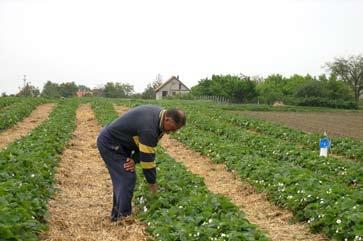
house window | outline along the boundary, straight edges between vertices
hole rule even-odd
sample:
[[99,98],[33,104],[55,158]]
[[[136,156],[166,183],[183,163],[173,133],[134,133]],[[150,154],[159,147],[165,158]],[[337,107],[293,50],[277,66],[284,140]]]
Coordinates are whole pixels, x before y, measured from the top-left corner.
[[176,96],[176,92],[172,92],[173,97],[175,94]]
[[166,97],[168,93],[168,91],[162,91],[162,97]]

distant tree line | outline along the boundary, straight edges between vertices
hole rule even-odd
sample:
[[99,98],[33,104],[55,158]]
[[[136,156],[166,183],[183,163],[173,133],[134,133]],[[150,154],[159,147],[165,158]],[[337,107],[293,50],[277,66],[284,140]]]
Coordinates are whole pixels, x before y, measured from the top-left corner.
[[238,76],[234,75],[213,75],[211,79],[208,78],[200,80],[198,84],[191,88],[190,97],[197,96],[220,96],[228,99],[233,102],[240,103],[256,102],[268,104],[272,104],[276,102],[282,102],[286,104],[309,106],[320,106],[338,108],[357,108],[359,98],[363,93],[363,57],[359,55],[346,58],[337,58],[332,62],[327,63],[325,66],[328,70],[329,76],[323,75],[315,77],[309,75],[303,76],[296,74],[290,77],[285,77],[278,74],[271,75],[264,79],[260,78],[252,78],[242,75]]
[[[214,75],[210,78],[201,79],[196,86],[192,87],[190,93],[182,98],[193,98],[197,96],[219,96],[232,102],[239,103],[257,102],[261,103],[270,104],[277,102],[282,102],[286,104],[313,106],[320,106],[340,108],[358,108],[359,97],[363,95],[363,56],[359,55],[345,58],[337,58],[332,61],[325,64],[329,76],[324,74],[317,77],[309,75],[304,76],[296,74],[287,78],[278,74],[271,75],[264,79],[259,77],[251,77],[243,75]],[[108,82],[103,87],[91,89],[82,85],[77,85],[73,82],[63,83],[59,84],[48,81],[44,86],[42,91],[27,83],[24,86],[16,96],[39,96],[51,98],[68,97],[77,96],[77,91],[81,91],[88,96],[98,96],[112,98],[134,98],[155,99],[155,89],[162,83],[160,74],[154,81],[148,84],[141,94],[134,94],[134,86],[129,84]],[[3,92],[2,96],[7,95]]]
[[[19,91],[16,96],[29,97],[37,97],[39,96],[47,98],[59,98],[64,97],[64,98],[77,96],[78,91],[82,92],[84,96],[96,96],[112,98],[123,98],[131,96],[134,92],[134,86],[129,84],[119,83],[107,82],[105,86],[103,87],[91,89],[84,85],[78,85],[74,82],[59,83],[60,84],[49,81],[47,81],[40,93],[39,89],[27,83]],[[1,94],[4,96],[6,94]]]

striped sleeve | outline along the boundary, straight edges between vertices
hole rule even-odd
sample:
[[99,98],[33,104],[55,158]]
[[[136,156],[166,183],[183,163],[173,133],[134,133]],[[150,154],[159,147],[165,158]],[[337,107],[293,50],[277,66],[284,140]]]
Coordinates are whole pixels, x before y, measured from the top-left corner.
[[156,148],[158,137],[154,132],[150,131],[143,131],[139,133],[139,142],[138,144],[140,156],[140,163],[143,170],[144,175],[148,183],[155,183],[156,181],[156,169],[155,156]]

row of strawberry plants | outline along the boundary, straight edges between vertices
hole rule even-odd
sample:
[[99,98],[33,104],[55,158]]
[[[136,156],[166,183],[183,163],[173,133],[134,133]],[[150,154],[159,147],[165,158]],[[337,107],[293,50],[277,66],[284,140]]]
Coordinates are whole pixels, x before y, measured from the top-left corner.
[[228,168],[236,170],[240,177],[248,180],[259,189],[268,193],[271,200],[284,207],[291,209],[294,213],[297,220],[308,221],[311,228],[315,231],[322,231],[331,237],[341,240],[352,240],[363,236],[362,229],[363,221],[362,217],[363,211],[363,199],[362,190],[352,190],[348,188],[343,184],[317,174],[310,170],[293,165],[288,162],[279,162],[273,161],[264,155],[260,155],[261,152],[254,152],[254,148],[247,149],[241,148],[239,143],[225,136],[222,136],[209,131],[199,129],[189,122],[188,127],[177,134],[176,138],[195,150],[199,151],[204,155],[210,156],[212,160],[226,164]]
[[[248,222],[241,211],[222,196],[211,194],[207,189],[202,179],[186,171],[184,167],[173,160],[162,151],[159,150],[157,156],[157,162],[158,182],[159,190],[156,196],[149,194],[146,181],[139,181],[135,195],[135,203],[140,210],[138,214],[140,218],[148,223],[148,231],[158,240],[166,241],[169,240],[269,240],[266,236],[253,225]],[[97,119],[103,126],[114,120],[117,116],[116,112],[112,110],[113,106],[111,102],[107,100],[96,100],[91,103]],[[138,172],[139,176],[138,180],[143,180],[141,172]],[[102,107],[109,111],[101,111]]]
[[[196,123],[204,130],[199,131],[195,128],[186,134],[184,141],[204,154],[213,157],[214,161],[225,162],[231,167],[229,160],[235,158],[234,169],[239,170],[244,178],[254,176],[251,180],[254,184],[270,192],[276,202],[293,210],[298,220],[308,220],[313,230],[322,230],[329,235],[338,238],[357,239],[362,237],[362,231],[359,227],[363,225],[361,220],[363,199],[361,186],[362,168],[359,164],[349,163],[332,158],[324,159],[309,155],[309,151],[301,151],[292,145],[283,150],[271,148],[272,152],[266,154],[266,148],[269,148],[272,138],[264,138],[252,134],[248,140],[236,137],[250,134],[230,125],[231,131],[219,124],[228,122],[228,116],[219,113],[215,115],[214,109],[208,109],[198,106],[197,109],[202,110],[203,114],[191,110],[195,106],[183,104],[188,113],[188,125]],[[275,176],[276,172],[283,177],[289,186],[285,192],[286,184],[277,178],[271,182],[267,182],[269,175]],[[301,160],[300,167],[291,164],[303,152],[307,155]],[[351,190],[341,183],[339,176],[343,176],[343,183],[353,186],[355,190]],[[270,170],[264,175],[260,175],[260,168]],[[176,103],[162,102],[165,106],[172,106]],[[259,143],[261,139],[265,140],[263,145],[257,146],[253,144]],[[215,138],[211,140],[211,134],[204,131],[211,131]],[[245,165],[238,163],[241,159],[246,161]],[[192,142],[202,136],[202,141]],[[250,146],[241,146],[246,143],[250,142]],[[288,159],[284,156],[290,150]],[[276,161],[283,158],[282,164]],[[298,185],[294,190],[292,184]],[[272,187],[269,191],[265,186]],[[193,118],[198,120],[193,123]],[[232,142],[230,137],[235,137]],[[217,146],[215,139],[219,141]],[[333,175],[339,173],[343,175]]]
[[[361,185],[358,185],[357,180],[361,176],[351,173],[355,168],[349,168],[350,175],[342,183],[333,173],[345,170],[345,162],[330,158],[320,167],[320,172],[315,170],[314,166],[321,164],[326,159],[320,158],[313,158],[306,150],[305,162],[298,166],[293,163],[295,157],[302,151],[298,149],[293,150],[294,154],[281,162],[277,160],[284,157],[285,152],[280,149],[276,151],[272,147],[270,153],[265,153],[273,138],[264,138],[259,135],[253,135],[232,125],[227,125],[228,121],[224,120],[224,117],[213,120],[213,109],[205,109],[201,104],[197,107],[183,104],[188,113],[188,127],[177,135],[178,139],[203,154],[211,157],[214,161],[225,163],[229,168],[237,171],[242,179],[246,178],[260,190],[268,192],[272,201],[293,211],[297,220],[307,221],[314,231],[322,231],[331,237],[341,240],[358,240],[363,238],[362,226],[363,222],[362,218],[363,212],[362,206],[363,202]],[[180,105],[180,103],[161,102],[165,106],[171,106]],[[327,175],[323,169],[331,167],[331,175]],[[260,146],[255,146],[262,140],[254,140],[261,137],[265,142]],[[240,139],[236,137],[246,135],[251,138]],[[353,184],[354,190],[349,189],[346,184]],[[203,113],[194,111],[201,108]],[[295,145],[287,146],[293,149]],[[354,166],[361,170],[359,165]],[[140,102],[134,102],[135,106]],[[309,158],[316,159],[310,161]],[[329,161],[333,162],[332,166]]]
[[26,117],[39,105],[46,102],[46,100],[41,98],[25,98],[23,99],[15,102],[7,106],[1,111],[0,116],[0,131],[10,127],[12,126]]
[[0,97],[0,109],[1,109],[9,105],[18,101],[22,100],[24,98],[16,97]]
[[[188,104],[182,104],[188,113],[188,126],[193,125],[178,135],[179,140],[206,155],[211,156],[216,162],[224,162],[231,168],[238,170],[242,178],[247,178],[256,186],[270,193],[272,199],[278,204],[293,210],[297,219],[309,222],[313,230],[321,230],[330,236],[338,239],[357,240],[363,236],[361,228],[363,224],[362,216],[363,212],[362,206],[363,202],[361,184],[362,168],[356,164],[351,164],[332,158],[326,159],[320,158],[314,158],[310,155],[313,160],[309,160],[309,151],[298,167],[293,163],[295,156],[299,157],[301,150],[295,149],[293,145],[288,146],[295,154],[293,158],[284,158],[285,150],[271,148],[272,152],[266,154],[266,149],[274,139],[261,137],[247,133],[241,129],[229,125],[232,130],[223,127],[229,119],[222,113],[213,116],[214,110],[200,106],[196,107]],[[345,175],[343,183],[336,180],[335,172]],[[160,102],[165,106],[175,106],[181,103]],[[263,145],[257,146],[253,144],[260,143],[261,139],[265,140]],[[248,139],[237,138],[245,135],[250,135]],[[345,184],[352,185],[354,190],[348,189]],[[325,174],[325,169],[329,169],[330,175]],[[192,108],[202,110],[201,112],[197,112]],[[314,169],[319,166],[320,172]],[[286,160],[278,162],[281,158]],[[347,176],[346,169],[350,172]],[[354,168],[360,169],[355,172]],[[360,182],[356,183],[359,178]]]
[[[319,139],[322,135],[311,133],[305,133],[301,131],[286,127],[279,124],[272,123],[267,121],[251,118],[240,114],[230,113],[224,113],[226,119],[235,124],[239,126],[265,134],[273,137],[292,142],[301,144],[312,149],[319,149]],[[348,158],[355,159],[359,161],[363,161],[363,141],[354,139],[347,137],[333,137],[331,149],[332,153],[344,156]]]
[[0,224],[0,240],[37,240],[37,234],[46,228],[44,217],[47,213],[47,201],[54,192],[54,172],[61,153],[67,141],[70,137],[76,125],[75,120],[75,112],[79,102],[75,99],[68,99],[70,100],[59,101],[56,108],[51,113],[48,120],[33,130],[30,134],[14,143],[10,144],[7,148],[0,152]]
[[[139,217],[143,220],[148,223],[148,229],[159,241],[172,240],[196,240],[200,241],[215,240],[269,240],[266,236],[253,225],[247,221],[244,214],[226,198],[220,195],[216,195],[209,192],[204,183],[202,178],[188,172],[184,167],[169,156],[165,154],[163,150],[159,150],[157,154],[158,162],[157,160],[158,183],[159,189],[157,196],[150,194],[147,190],[147,185],[145,181],[141,181],[136,190],[135,201],[140,210]],[[139,171],[138,180],[143,179],[141,170]]]
[[318,174],[336,181],[342,182],[351,188],[358,189],[363,186],[363,167],[360,163],[343,160],[332,157],[326,158],[322,157],[316,152],[296,147],[295,143],[292,143],[267,136],[249,132],[242,128],[234,125],[225,120],[221,115],[211,115],[210,112],[206,113],[202,111],[190,111],[191,116],[190,123],[199,128],[216,134],[225,136],[229,139],[239,143],[240,148],[244,148],[247,150],[251,150],[260,156],[265,157],[272,161],[281,162],[288,162],[297,166],[308,169]]

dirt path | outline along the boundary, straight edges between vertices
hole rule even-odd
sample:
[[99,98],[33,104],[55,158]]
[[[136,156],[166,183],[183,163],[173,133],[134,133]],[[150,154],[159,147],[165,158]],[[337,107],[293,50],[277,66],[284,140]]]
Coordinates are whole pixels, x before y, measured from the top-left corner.
[[144,226],[134,220],[128,220],[127,225],[125,222],[113,223],[109,222],[109,214],[112,204],[112,184],[107,170],[103,162],[100,158],[96,146],[96,138],[99,132],[100,128],[96,121],[90,105],[81,105],[77,111],[77,127],[67,148],[63,153],[57,172],[56,178],[58,181],[57,187],[60,191],[57,194],[54,199],[49,201],[49,209],[50,215],[48,232],[41,235],[41,240],[57,240],[72,241],[79,240],[90,241],[94,240],[105,241],[121,240],[124,241],[142,241],[147,239]]
[[[221,194],[230,198],[234,204],[244,211],[249,221],[257,225],[267,233],[272,240],[277,241],[319,241],[326,240],[323,236],[312,234],[307,226],[301,223],[295,224],[289,224],[289,221],[292,216],[291,212],[282,209],[270,203],[264,194],[258,193],[250,184],[240,181],[240,178],[230,172],[226,171],[225,166],[221,164],[216,164],[207,158],[189,149],[181,143],[164,135],[161,141],[162,146],[172,158],[185,165],[190,172],[202,176],[206,185],[211,192]],[[120,114],[127,110],[124,106],[114,106],[115,110]]]
[[5,147],[6,146],[10,143],[24,136],[28,133],[33,129],[37,127],[42,122],[47,119],[50,113],[53,109],[55,105],[55,104],[50,103],[48,104],[44,104],[40,105],[27,117],[12,127],[2,132],[0,132],[0,149]]
[[303,224],[289,224],[289,220],[292,216],[291,212],[279,208],[269,202],[264,194],[256,192],[250,184],[243,182],[231,172],[226,171],[225,166],[221,164],[216,164],[207,158],[193,151],[189,150],[186,146],[179,142],[164,135],[161,144],[166,150],[169,155],[176,160],[184,164],[187,168],[191,172],[204,177],[204,181],[210,191],[216,193],[229,197],[233,203],[246,213],[247,219],[252,223],[256,224],[267,233],[272,240],[281,241],[312,240],[327,240],[319,235],[311,234],[307,226]]

